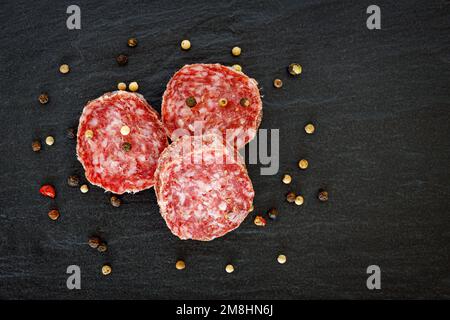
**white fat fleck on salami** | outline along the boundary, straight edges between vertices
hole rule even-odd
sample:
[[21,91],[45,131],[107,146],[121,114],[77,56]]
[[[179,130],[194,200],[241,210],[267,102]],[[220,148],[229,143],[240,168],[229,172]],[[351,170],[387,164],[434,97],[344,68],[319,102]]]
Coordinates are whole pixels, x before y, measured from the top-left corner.
[[[172,233],[182,239],[190,239],[208,241],[222,236],[238,227],[248,214],[254,197],[253,187],[242,159],[231,146],[223,142],[223,137],[216,135],[202,135],[201,146],[196,148],[195,136],[184,136],[174,142],[161,154],[155,174],[155,190],[161,214]],[[200,158],[200,162],[192,162],[193,158]],[[184,150],[191,150],[188,152],[181,152]],[[223,160],[218,162],[217,158]]]
[[[169,82],[163,97],[161,113],[163,122],[170,137],[175,140],[172,135],[176,129],[185,129],[186,134],[193,133],[193,122],[202,123],[203,133],[207,133],[212,129],[218,129],[225,137],[227,130],[241,130],[238,136],[242,137],[236,146],[240,148],[253,139],[262,120],[262,103],[257,82],[244,74],[233,69],[219,64],[194,64],[185,66],[176,73]],[[197,104],[193,107],[188,107],[185,100],[190,97],[194,97]],[[249,106],[243,106],[239,103],[243,97],[251,102]],[[228,104],[224,107],[219,106],[218,100],[223,98],[227,100]]]
[[[154,185],[154,173],[159,156],[168,144],[166,133],[158,114],[140,94],[123,91],[115,91],[104,95],[90,102],[86,105],[80,118],[77,140],[77,155],[85,170],[85,175],[89,182],[117,194],[122,194],[126,192],[136,192],[150,188]],[[125,125],[130,128],[130,133],[126,135],[121,135],[120,128]],[[124,150],[123,143],[128,143],[132,146],[129,151]],[[93,134],[92,138],[86,137],[86,130],[91,130]]]

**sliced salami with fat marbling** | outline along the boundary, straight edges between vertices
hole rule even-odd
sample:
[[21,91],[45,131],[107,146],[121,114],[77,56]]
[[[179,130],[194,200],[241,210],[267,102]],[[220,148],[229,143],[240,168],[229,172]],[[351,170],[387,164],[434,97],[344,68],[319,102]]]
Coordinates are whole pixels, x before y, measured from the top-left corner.
[[163,122],[172,140],[180,136],[204,133],[217,133],[227,137],[228,142],[238,148],[242,147],[254,137],[261,122],[262,114],[262,103],[257,81],[234,69],[218,64],[193,64],[184,66],[176,73],[169,82],[163,97],[161,114]]
[[[140,94],[123,91],[115,91],[104,95],[88,103],[85,107],[79,121],[77,144],[77,155],[85,170],[85,175],[89,182],[117,194],[122,194],[126,192],[137,192],[152,187],[154,183],[154,174],[159,156],[168,144],[166,133],[157,113]],[[124,127],[130,130],[120,131]]]
[[155,191],[162,216],[172,233],[182,239],[190,239],[208,241],[222,236],[238,227],[249,213],[254,197],[254,191],[244,163],[242,159],[231,146],[223,142],[222,136],[216,135],[205,135],[201,136],[184,136],[171,144],[161,155],[155,174]]

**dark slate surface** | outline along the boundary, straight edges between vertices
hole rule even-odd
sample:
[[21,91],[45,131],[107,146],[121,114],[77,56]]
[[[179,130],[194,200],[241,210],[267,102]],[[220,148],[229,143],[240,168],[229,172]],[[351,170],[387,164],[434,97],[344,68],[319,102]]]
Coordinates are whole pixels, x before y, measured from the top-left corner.
[[[268,298],[450,298],[449,244],[450,240],[449,184],[450,132],[450,3],[446,1],[376,1],[382,10],[382,31],[368,31],[365,10],[373,1],[209,1],[187,5],[185,1],[150,2],[76,1],[82,12],[82,30],[67,31],[65,10],[73,1],[10,1],[1,4],[1,92],[2,122],[1,129],[0,297],[41,299],[146,298]],[[274,205],[280,209],[280,219],[263,229],[253,226],[252,215],[233,233],[208,243],[181,241],[170,234],[158,212],[153,190],[123,197],[125,205],[112,209],[104,192],[94,186],[87,195],[66,186],[67,175],[83,172],[75,157],[75,144],[64,137],[65,128],[76,125],[84,103],[114,88],[117,82],[138,80],[141,92],[158,111],[166,82],[181,65],[197,62],[241,63],[245,72],[258,80],[265,98],[262,128],[280,128],[280,174],[260,177],[260,165],[248,166],[256,191],[255,212],[263,212]],[[288,187],[279,183],[282,172],[291,172],[294,178],[292,188],[305,194],[304,207],[289,206],[282,198]],[[382,291],[374,292],[366,289],[366,268],[373,263],[382,268]],[[82,290],[67,291],[65,269],[73,263],[82,267]],[[96,253],[85,244],[89,234],[99,232],[106,238],[111,249],[105,254]],[[57,142],[36,155],[30,148],[31,140],[53,134]],[[38,194],[40,184],[53,183],[59,192],[56,201],[49,201]],[[292,79],[286,72],[286,65],[295,61],[305,66],[301,79]],[[332,199],[324,205],[315,199],[316,189],[326,186]],[[122,51],[131,55],[127,67],[117,67],[114,57]],[[308,120],[317,124],[317,134],[307,137],[301,129]],[[55,223],[45,216],[53,205],[61,210],[61,219]],[[42,90],[48,91],[52,101],[42,108],[36,100]],[[302,173],[295,166],[300,156],[310,159],[310,168]],[[114,271],[108,278],[100,275],[101,264],[111,262]],[[181,52],[178,42],[185,38],[192,40],[192,51]],[[174,268],[176,258],[185,258],[188,268],[181,273]],[[243,56],[234,59],[228,52],[233,45],[241,45]],[[57,71],[60,63],[69,63],[72,72],[63,76]],[[286,82],[282,90],[273,89],[272,80],[278,76]],[[138,48],[127,48],[126,41],[132,35],[139,39]],[[275,261],[279,252],[287,254],[288,264],[281,266]],[[230,276],[224,272],[224,265],[231,260],[237,268]]]

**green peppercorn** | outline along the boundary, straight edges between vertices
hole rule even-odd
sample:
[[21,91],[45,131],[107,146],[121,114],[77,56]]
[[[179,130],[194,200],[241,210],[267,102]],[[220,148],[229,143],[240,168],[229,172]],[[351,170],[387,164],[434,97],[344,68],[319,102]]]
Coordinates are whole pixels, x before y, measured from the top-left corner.
[[197,102],[196,101],[195,97],[191,96],[187,98],[186,101],[186,105],[191,108],[195,106]]
[[295,76],[301,74],[302,72],[302,67],[301,65],[296,63],[293,63],[289,65],[288,70],[290,74]]
[[125,152],[129,152],[130,151],[132,146],[131,145],[129,142],[124,142],[122,146],[122,147]]
[[120,65],[126,65],[128,61],[128,56],[124,54],[121,54],[116,57],[117,64],[118,63]]

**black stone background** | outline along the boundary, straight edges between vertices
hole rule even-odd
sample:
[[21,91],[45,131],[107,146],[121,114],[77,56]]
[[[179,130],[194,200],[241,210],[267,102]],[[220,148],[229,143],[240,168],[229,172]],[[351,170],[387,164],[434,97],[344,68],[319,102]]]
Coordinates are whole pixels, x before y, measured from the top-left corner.
[[[1,1],[1,94],[0,299],[184,298],[265,299],[318,298],[450,298],[449,116],[450,98],[450,1],[299,1],[124,1],[8,1]],[[279,208],[279,220],[261,229],[253,225],[253,212],[237,230],[212,242],[181,241],[172,235],[159,215],[153,189],[123,197],[124,204],[118,209],[110,206],[108,194],[93,186],[87,195],[65,185],[68,174],[84,174],[75,156],[75,143],[65,138],[65,128],[77,125],[84,103],[114,89],[118,81],[139,81],[140,91],[159,112],[165,84],[179,67],[192,62],[241,64],[246,73],[258,80],[264,96],[263,128],[280,130],[280,172],[273,176],[260,176],[261,164],[248,166],[256,193],[255,213],[263,213],[272,206]],[[303,207],[286,204],[283,196],[290,188],[279,182],[284,171],[293,175],[292,189],[306,196]],[[374,263],[382,269],[382,291],[369,291],[366,287],[366,268]],[[373,2],[381,7],[382,30],[371,31],[366,28],[366,8]],[[66,28],[66,7],[72,3],[81,6],[82,29],[70,31]],[[72,264],[80,265],[82,290],[66,289],[66,267]],[[109,243],[109,251],[102,255],[85,244],[89,235],[99,231]],[[31,150],[32,139],[54,135],[56,143],[37,154]],[[55,202],[40,196],[38,190],[42,183],[55,184],[58,194]],[[300,78],[289,77],[285,67],[292,62],[302,63],[304,70]],[[318,203],[315,192],[322,186],[330,191],[330,202]],[[47,212],[54,204],[61,210],[61,218],[55,222],[47,219]],[[121,52],[129,54],[128,66],[118,67],[114,57]],[[302,156],[311,160],[309,169],[301,173],[295,165]],[[49,91],[50,103],[43,107],[36,101],[40,91]],[[311,120],[317,127],[316,135],[305,135],[303,125]],[[113,273],[106,278],[99,273],[104,262],[112,263]],[[180,51],[179,43],[186,37],[193,43],[190,52]],[[182,273],[173,267],[178,257],[186,260],[187,267]],[[140,44],[132,50],[125,45],[128,38],[136,35]],[[69,63],[72,72],[63,76],[58,70],[60,63]],[[242,56],[235,58],[229,53],[234,44],[242,47]],[[285,80],[281,91],[271,86],[275,76]],[[230,261],[237,267],[233,274],[226,274],[223,267]],[[279,252],[288,256],[285,266],[275,262]]]

